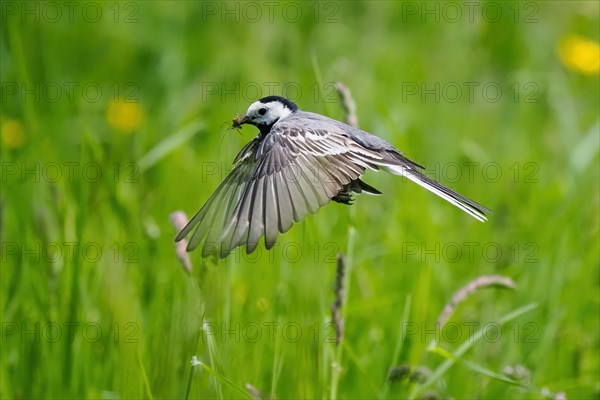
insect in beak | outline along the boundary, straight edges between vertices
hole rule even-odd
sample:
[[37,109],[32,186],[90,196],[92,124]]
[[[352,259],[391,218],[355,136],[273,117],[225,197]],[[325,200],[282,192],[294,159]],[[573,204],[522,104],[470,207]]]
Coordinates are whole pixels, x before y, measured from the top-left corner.
[[241,126],[247,122],[247,117],[237,114],[235,118],[232,121],[232,128],[238,129],[242,127]]

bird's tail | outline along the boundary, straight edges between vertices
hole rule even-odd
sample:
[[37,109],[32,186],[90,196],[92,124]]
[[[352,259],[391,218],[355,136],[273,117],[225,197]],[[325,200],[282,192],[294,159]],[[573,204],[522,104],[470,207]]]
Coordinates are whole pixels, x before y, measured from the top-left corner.
[[490,213],[489,209],[459,194],[437,182],[429,178],[419,171],[404,165],[390,165],[388,164],[383,167],[394,174],[403,176],[442,198],[478,220],[482,222],[487,220],[486,214]]
[[351,190],[356,193],[365,193],[377,195],[381,194],[381,192],[377,189],[369,185],[360,179],[356,179],[351,182],[350,187]]

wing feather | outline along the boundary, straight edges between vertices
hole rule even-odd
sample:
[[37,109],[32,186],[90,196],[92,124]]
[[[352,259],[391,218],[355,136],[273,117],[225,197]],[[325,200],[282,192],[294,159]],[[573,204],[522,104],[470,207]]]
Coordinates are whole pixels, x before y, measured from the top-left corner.
[[302,159],[296,159],[296,162],[288,167],[287,169],[290,173],[288,176],[289,185],[293,185],[297,195],[304,199],[308,213],[313,214],[318,210],[318,199],[310,182],[303,171],[305,167]]
[[291,175],[292,168],[290,168],[286,171],[287,173],[283,178],[290,195],[290,199],[292,203],[294,212],[294,221],[299,222],[309,214],[310,214],[310,207],[307,200],[305,195],[304,195],[300,186],[299,178]]
[[249,230],[250,220],[249,222],[251,206],[253,199],[256,182],[250,182],[244,191],[243,195],[237,205],[236,210],[234,210],[233,217],[230,222],[233,229],[233,234],[231,237],[231,241],[228,247],[231,249],[238,247],[247,241]]
[[273,177],[273,175],[266,177],[266,180],[264,194],[264,221],[265,247],[268,249],[272,248],[275,243],[277,238],[279,222],[281,217],[279,216],[277,199],[275,193],[275,187]]
[[260,178],[254,183],[252,201],[248,216],[249,222],[249,231],[246,249],[248,253],[251,253],[256,247],[264,232],[264,216],[266,213],[264,200],[265,196],[265,182],[269,175]]
[[275,197],[275,201],[277,205],[279,218],[278,225],[279,232],[283,233],[290,229],[293,223],[293,219],[294,213],[293,204],[290,198],[289,191],[287,187],[287,183],[282,179],[282,174],[279,172],[273,175],[273,185]]
[[231,173],[231,179],[227,179],[219,186],[215,192],[206,203],[182,230],[177,236],[176,239],[178,241],[189,234],[189,232],[195,228],[194,232],[187,246],[187,250],[190,251],[197,247],[198,245],[207,234],[220,208],[214,205],[218,204],[231,193],[231,191],[236,189],[236,185],[232,182],[237,174]]

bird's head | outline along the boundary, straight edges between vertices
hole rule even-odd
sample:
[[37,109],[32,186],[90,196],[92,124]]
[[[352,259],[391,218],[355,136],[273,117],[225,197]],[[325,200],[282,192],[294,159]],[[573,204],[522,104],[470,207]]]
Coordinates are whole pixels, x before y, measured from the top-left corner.
[[240,126],[244,124],[249,124],[258,127],[261,132],[265,134],[268,133],[274,123],[282,119],[299,110],[295,103],[285,98],[278,96],[269,96],[260,99],[249,106],[245,116],[241,118],[237,124],[233,124]]

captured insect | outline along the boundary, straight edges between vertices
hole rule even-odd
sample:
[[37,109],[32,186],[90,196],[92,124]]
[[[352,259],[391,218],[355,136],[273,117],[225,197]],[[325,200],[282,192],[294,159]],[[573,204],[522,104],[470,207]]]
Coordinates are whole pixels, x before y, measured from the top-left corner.
[[238,114],[236,114],[236,117],[232,120],[232,124],[231,128],[240,129],[242,125],[242,119],[243,119],[242,115]]

